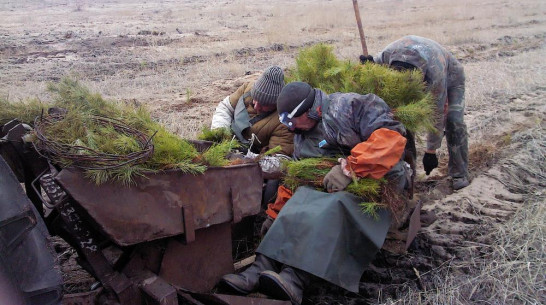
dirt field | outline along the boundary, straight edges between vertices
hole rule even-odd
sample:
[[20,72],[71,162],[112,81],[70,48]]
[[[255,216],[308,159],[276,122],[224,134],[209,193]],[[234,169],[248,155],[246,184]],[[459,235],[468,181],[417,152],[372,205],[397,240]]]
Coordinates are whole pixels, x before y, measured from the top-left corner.
[[[394,256],[382,252],[363,277],[359,294],[351,294],[322,283],[315,284],[305,295],[305,304],[427,303],[432,304],[533,304],[546,303],[545,233],[546,137],[544,132],[546,107],[546,2],[539,0],[505,1],[499,0],[423,1],[390,0],[364,1],[359,2],[370,54],[375,54],[392,41],[410,33],[430,38],[442,44],[464,63],[466,75],[466,120],[470,138],[470,174],[473,181],[469,187],[453,194],[446,174],[447,152],[444,144],[440,152],[441,166],[428,177],[419,167],[416,198],[423,201],[425,225],[408,255]],[[106,97],[148,105],[156,118],[182,137],[193,138],[203,125],[209,125],[215,105],[238,87],[246,74],[258,72],[273,64],[286,68],[292,66],[299,48],[319,42],[331,43],[340,57],[356,60],[361,51],[352,4],[349,0],[312,1],[308,0],[248,1],[146,0],[10,1],[2,0],[0,8],[0,95],[16,100],[34,97],[47,100],[46,84],[69,74]]]

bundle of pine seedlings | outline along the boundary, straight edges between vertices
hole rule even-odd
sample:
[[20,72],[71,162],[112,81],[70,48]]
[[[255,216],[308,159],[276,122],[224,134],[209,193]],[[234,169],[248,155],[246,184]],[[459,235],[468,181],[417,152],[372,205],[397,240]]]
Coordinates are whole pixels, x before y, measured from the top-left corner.
[[287,81],[301,81],[309,83],[312,87],[321,89],[327,93],[342,92],[352,92],[362,94],[372,93],[383,99],[393,111],[397,120],[404,124],[407,129],[415,133],[421,131],[434,131],[434,107],[431,95],[427,93],[422,73],[417,70],[400,72],[383,65],[371,63],[362,64],[338,59],[333,52],[333,47],[325,44],[318,44],[304,49],[297,54],[295,67],[290,68],[287,74]]
[[[309,186],[321,191],[325,191],[323,184],[323,180],[326,175],[334,166],[338,164],[337,158],[307,158],[295,161],[285,161],[284,166],[286,175],[284,176],[283,181],[284,186],[294,191],[301,186]],[[377,216],[376,212],[379,207],[389,207],[390,202],[386,201],[382,196],[384,192],[383,188],[386,182],[386,179],[359,178],[361,179],[355,179],[347,186],[346,191],[364,199],[360,204],[364,212],[375,217]]]
[[224,141],[231,140],[232,140],[234,136],[229,128],[221,128],[211,129],[210,127],[204,126],[201,131],[201,133],[197,135],[198,140],[210,141],[216,143],[220,143]]
[[48,106],[37,99],[32,99],[24,101],[12,102],[6,98],[0,97],[0,125],[6,124],[8,122],[14,119],[17,119],[22,122],[28,124],[32,124],[35,118],[42,113],[43,109],[47,109]]
[[[96,118],[106,118],[135,130],[145,135],[153,144],[153,152],[150,158],[140,163],[129,163],[113,168],[83,168],[87,176],[99,184],[109,181],[120,181],[126,184],[131,184],[135,175],[142,175],[168,169],[179,169],[186,173],[195,174],[203,173],[208,166],[227,166],[230,161],[225,158],[227,154],[236,143],[229,141],[224,141],[211,147],[206,151],[200,154],[192,144],[168,131],[165,127],[154,121],[149,113],[144,107],[110,101],[102,98],[100,94],[93,93],[73,79],[65,78],[59,83],[49,85],[48,90],[56,97],[43,108],[54,107],[61,109],[64,114],[61,119],[51,120],[40,129],[48,142],[36,144],[53,145],[67,149],[59,154],[51,156],[52,162],[62,167],[77,166],[72,158],[62,157],[69,154],[86,156],[98,153],[114,156],[120,156],[129,155],[137,152],[142,148],[139,144],[139,139],[130,134],[120,132],[117,126]],[[14,103],[5,103],[10,107],[9,114],[18,117],[24,107]],[[52,119],[40,110],[35,122],[43,123],[44,118]],[[35,141],[41,141],[36,136]]]

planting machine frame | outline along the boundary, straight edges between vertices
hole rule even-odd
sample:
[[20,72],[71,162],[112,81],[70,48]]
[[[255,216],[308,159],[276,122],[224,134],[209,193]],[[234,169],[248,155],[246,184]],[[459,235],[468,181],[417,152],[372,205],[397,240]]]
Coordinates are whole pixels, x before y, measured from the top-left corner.
[[[161,304],[166,305],[189,304],[289,304],[289,302],[209,293],[222,275],[235,271],[232,256],[232,225],[260,211],[263,180],[259,164],[245,164],[210,168],[202,175],[185,174],[178,170],[173,170],[136,177],[134,185],[124,186],[113,182],[97,185],[87,179],[82,171],[75,168],[57,168],[39,155],[32,145],[22,140],[30,128],[14,120],[0,127],[0,242],[0,298],[11,304],[66,304]],[[77,251],[80,265],[99,281],[92,291],[62,296],[62,279],[52,250],[48,244],[48,234],[60,236]],[[202,149],[211,143],[195,142],[197,149]]]

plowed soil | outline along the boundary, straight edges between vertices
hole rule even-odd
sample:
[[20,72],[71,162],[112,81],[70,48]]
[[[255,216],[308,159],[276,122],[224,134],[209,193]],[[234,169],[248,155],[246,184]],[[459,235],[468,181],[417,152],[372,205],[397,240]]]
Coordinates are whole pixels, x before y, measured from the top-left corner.
[[[93,90],[109,98],[147,105],[156,118],[182,137],[194,138],[204,125],[208,125],[216,104],[254,74],[273,64],[287,69],[294,64],[294,58],[301,47],[321,42],[332,44],[338,56],[356,60],[362,52],[351,1],[338,0],[322,1],[255,1],[233,0],[222,1],[166,0],[137,1],[125,0],[72,1],[50,0],[0,3],[0,94],[14,100],[36,97],[45,100],[50,98],[46,90],[47,83],[68,75],[79,79]],[[395,256],[383,250],[363,276],[359,294],[352,294],[322,282],[315,283],[305,294],[304,304],[368,304],[398,297],[409,288],[425,291],[435,288],[435,271],[449,264],[451,272],[464,274],[471,271],[465,262],[494,242],[487,237],[493,225],[506,222],[530,200],[544,200],[545,170],[544,126],[546,91],[545,59],[546,23],[546,2],[530,0],[516,1],[416,1],[385,0],[359,2],[370,54],[376,54],[389,43],[404,35],[413,34],[431,38],[441,43],[464,64],[466,75],[466,107],[465,118],[470,138],[470,186],[454,193],[447,175],[447,152],[444,144],[439,153],[440,167],[427,176],[418,167],[415,199],[422,202],[422,229],[407,254]],[[59,245],[60,261],[67,261],[72,252]],[[423,143],[418,143],[418,160],[422,157]],[[67,274],[67,288],[76,286]],[[73,263],[64,266],[67,273]]]

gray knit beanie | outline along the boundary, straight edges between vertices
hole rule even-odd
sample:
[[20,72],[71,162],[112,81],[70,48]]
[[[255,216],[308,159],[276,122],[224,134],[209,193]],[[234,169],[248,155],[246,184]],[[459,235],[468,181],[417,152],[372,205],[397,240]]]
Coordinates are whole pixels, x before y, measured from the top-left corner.
[[264,105],[276,105],[276,101],[279,94],[284,86],[284,76],[283,72],[281,68],[277,66],[272,66],[267,68],[257,81],[254,84],[251,90],[251,94],[253,99]]

